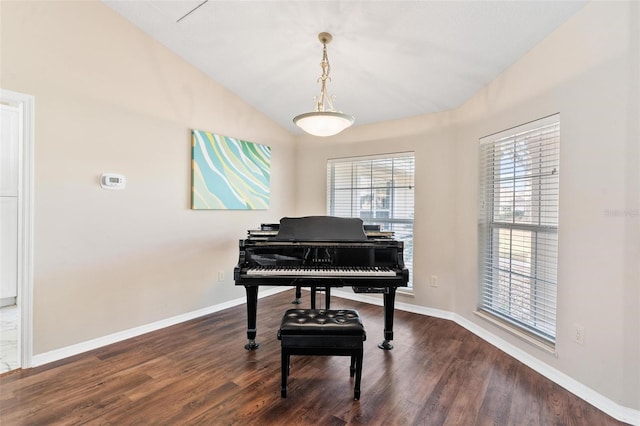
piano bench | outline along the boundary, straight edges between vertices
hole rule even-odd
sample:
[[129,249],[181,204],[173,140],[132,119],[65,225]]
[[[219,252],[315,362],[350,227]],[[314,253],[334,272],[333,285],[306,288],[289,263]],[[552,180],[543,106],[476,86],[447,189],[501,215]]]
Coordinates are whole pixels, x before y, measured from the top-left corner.
[[350,371],[350,378],[355,376],[354,399],[359,401],[362,370],[363,354],[363,343],[366,339],[366,333],[358,312],[354,310],[289,309],[284,314],[277,337],[281,342],[281,372],[282,376],[281,389],[281,397],[286,398],[287,390],[287,379],[290,372],[290,355],[296,355],[351,356]]

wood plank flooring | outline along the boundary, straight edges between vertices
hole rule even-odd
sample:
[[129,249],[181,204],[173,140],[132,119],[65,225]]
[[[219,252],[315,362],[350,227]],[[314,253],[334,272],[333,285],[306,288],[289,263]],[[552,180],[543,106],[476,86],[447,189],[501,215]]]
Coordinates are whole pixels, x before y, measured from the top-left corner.
[[[295,293],[291,290],[258,300],[258,341],[262,346],[256,351],[245,351],[246,329],[245,305],[239,306],[43,366],[0,376],[0,422],[3,426],[18,425],[335,425],[616,425],[622,424],[450,321],[399,311],[395,315],[393,350],[385,351],[376,348],[382,339],[383,319],[382,307],[332,297],[332,308],[355,308],[360,312],[367,331],[360,401],[353,401],[353,380],[349,376],[349,357],[292,357],[287,399],[280,398],[280,349],[276,334],[283,312],[290,307]],[[309,293],[304,291],[302,306],[309,307]]]

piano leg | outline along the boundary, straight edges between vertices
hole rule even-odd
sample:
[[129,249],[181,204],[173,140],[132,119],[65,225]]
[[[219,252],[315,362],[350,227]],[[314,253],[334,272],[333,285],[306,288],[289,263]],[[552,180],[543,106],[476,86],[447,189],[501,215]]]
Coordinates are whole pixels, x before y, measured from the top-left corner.
[[384,341],[377,346],[381,349],[388,350],[394,349],[390,341],[393,340],[394,305],[395,303],[396,288],[391,286],[385,294],[384,292]]
[[300,298],[301,300],[301,286],[296,286],[295,295],[295,300],[290,303],[295,304],[299,304],[301,303]]
[[324,291],[325,293],[325,308],[323,309],[330,309],[330,288],[332,287],[327,286],[323,287],[313,286],[311,286],[311,299],[310,297],[311,302],[310,307],[311,305],[311,309],[316,309],[316,297],[317,291]]
[[311,286],[310,292],[311,290],[310,297],[310,308],[312,309],[316,309],[316,293],[317,289],[316,286]]
[[247,321],[248,325],[247,332],[248,343],[243,347],[248,350],[255,350],[259,348],[259,344],[255,340],[257,332],[257,306],[258,286],[249,286],[245,285],[247,300]]

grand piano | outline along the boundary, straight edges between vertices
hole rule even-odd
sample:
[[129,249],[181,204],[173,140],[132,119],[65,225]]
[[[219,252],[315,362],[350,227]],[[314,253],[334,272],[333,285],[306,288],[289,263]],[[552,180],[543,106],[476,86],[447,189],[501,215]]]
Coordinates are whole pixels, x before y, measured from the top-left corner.
[[255,339],[257,332],[257,299],[259,286],[282,286],[323,288],[351,286],[356,293],[382,293],[384,301],[384,341],[378,345],[381,349],[392,349],[394,306],[397,287],[407,286],[409,275],[403,260],[403,242],[394,240],[391,232],[380,231],[379,227],[365,227],[361,219],[326,216],[307,216],[309,217],[282,218],[279,224],[264,224],[258,229],[248,231],[248,238],[239,241],[239,261],[234,270],[235,285],[245,286],[247,298],[247,350],[256,350],[259,346]]

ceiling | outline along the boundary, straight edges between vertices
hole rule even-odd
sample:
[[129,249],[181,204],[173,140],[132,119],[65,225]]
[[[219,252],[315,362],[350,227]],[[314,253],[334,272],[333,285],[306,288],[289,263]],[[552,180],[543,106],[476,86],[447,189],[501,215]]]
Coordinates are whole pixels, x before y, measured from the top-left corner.
[[495,78],[585,5],[586,1],[439,1],[267,0],[257,1],[235,0],[130,0],[126,1],[102,0],[109,6],[142,30],[291,132],[300,133],[292,123],[294,115],[313,110],[320,86],[317,80],[321,73],[322,45],[318,39],[318,32],[329,31],[334,39],[327,47],[332,80],[328,85],[329,95],[334,95],[336,109],[355,116],[357,125],[408,117],[457,108]]

